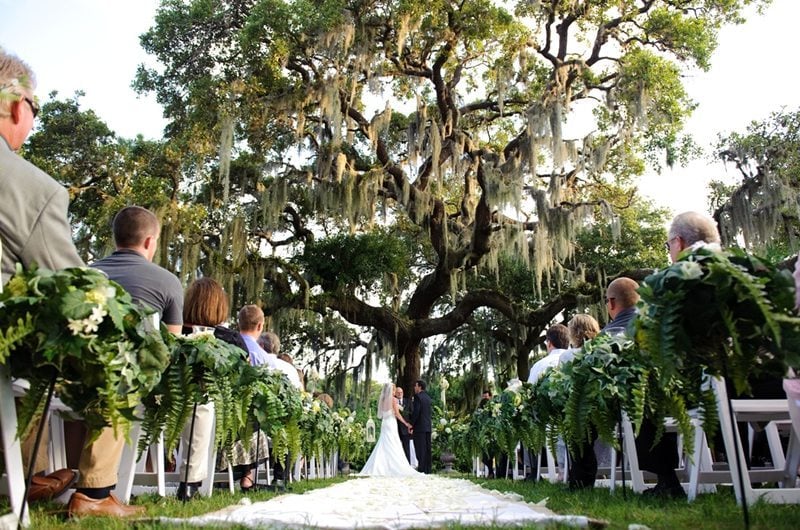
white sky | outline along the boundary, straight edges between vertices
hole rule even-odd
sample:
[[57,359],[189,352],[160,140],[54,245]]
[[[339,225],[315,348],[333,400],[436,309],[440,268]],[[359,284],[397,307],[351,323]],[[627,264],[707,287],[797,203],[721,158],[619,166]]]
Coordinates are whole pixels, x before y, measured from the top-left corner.
[[[71,96],[77,88],[85,91],[81,107],[93,109],[119,136],[132,138],[141,133],[147,138],[159,138],[165,122],[153,97],[139,98],[130,87],[138,63],[152,61],[139,46],[138,36],[151,26],[158,2],[151,0],[0,0],[0,45],[28,62],[37,74],[39,98],[44,99],[51,90],[58,90],[61,98]],[[717,132],[742,131],[750,121],[766,118],[770,112],[785,107],[792,110],[800,107],[800,88],[792,82],[798,78],[791,57],[796,48],[797,21],[800,17],[800,3],[796,0],[775,0],[763,17],[752,16],[744,25],[725,28],[720,35],[718,48],[711,61],[712,69],[707,73],[698,73],[686,79],[689,93],[700,104],[689,124],[689,130],[704,148],[714,141]],[[646,175],[641,182],[641,190],[660,204],[671,208],[675,214],[689,209],[706,211],[705,181],[725,176],[723,165],[705,160],[693,162],[689,167],[666,170],[660,175]]]

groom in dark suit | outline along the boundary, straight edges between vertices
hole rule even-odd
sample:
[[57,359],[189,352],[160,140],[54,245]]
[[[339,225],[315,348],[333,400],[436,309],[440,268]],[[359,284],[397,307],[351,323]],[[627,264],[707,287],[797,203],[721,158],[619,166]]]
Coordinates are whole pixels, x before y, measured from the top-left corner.
[[413,409],[410,421],[412,425],[411,434],[412,434],[416,456],[419,463],[418,467],[418,471],[428,474],[432,473],[431,434],[431,398],[426,392],[426,383],[421,380],[417,380],[414,386],[415,397],[414,398]]
[[[395,394],[401,415],[408,420],[410,414],[412,409],[411,400],[404,398],[404,391],[402,387],[396,384]],[[411,435],[405,423],[401,422],[400,420],[396,420],[398,425],[398,431],[402,447],[406,457],[410,464],[410,451]]]

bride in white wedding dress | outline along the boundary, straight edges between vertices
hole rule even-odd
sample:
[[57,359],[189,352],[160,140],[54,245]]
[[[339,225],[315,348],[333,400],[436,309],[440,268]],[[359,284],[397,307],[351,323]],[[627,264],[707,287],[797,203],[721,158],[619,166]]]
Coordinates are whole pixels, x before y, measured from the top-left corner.
[[381,420],[381,429],[379,438],[369,458],[358,475],[360,476],[389,477],[423,476],[423,474],[418,472],[409,464],[402,447],[398,431],[397,420],[409,427],[411,426],[401,415],[397,401],[394,396],[395,386],[391,383],[385,383],[378,401],[378,416]]

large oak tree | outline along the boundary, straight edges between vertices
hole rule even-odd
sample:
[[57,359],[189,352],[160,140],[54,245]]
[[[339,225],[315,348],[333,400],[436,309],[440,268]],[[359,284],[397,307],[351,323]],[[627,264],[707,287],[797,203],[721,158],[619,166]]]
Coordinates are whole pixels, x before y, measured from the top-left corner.
[[[310,314],[338,315],[349,323],[376,332],[372,350],[388,352],[405,387],[420,374],[420,345],[429,337],[450,333],[464,325],[478,309],[500,313],[523,336],[534,324],[548,321],[570,301],[553,295],[561,284],[577,281],[574,248],[576,234],[598,214],[612,218],[621,205],[605,200],[601,189],[611,183],[624,186],[650,162],[676,161],[689,147],[679,133],[692,105],[680,80],[683,66],[707,68],[720,24],[739,21],[746,0],[568,0],[501,2],[482,0],[226,0],[164,1],[141,44],[163,64],[159,69],[140,68],[135,85],[139,90],[155,92],[169,121],[165,151],[180,164],[181,179],[173,191],[174,200],[203,207],[206,216],[169,242],[168,252],[185,273],[200,270],[224,280],[239,302],[260,301],[270,313],[308,320]],[[465,281],[469,274],[497,270],[505,255],[520,259],[529,270],[539,306],[523,307],[505,292]],[[354,334],[340,333],[351,344]]]

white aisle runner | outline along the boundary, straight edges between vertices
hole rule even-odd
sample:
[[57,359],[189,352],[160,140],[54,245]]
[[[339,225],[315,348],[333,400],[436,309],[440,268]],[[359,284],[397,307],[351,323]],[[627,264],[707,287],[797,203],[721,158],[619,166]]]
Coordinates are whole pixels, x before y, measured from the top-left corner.
[[236,524],[249,527],[343,529],[402,529],[439,527],[454,523],[469,526],[515,525],[537,523],[544,525],[556,522],[578,527],[588,527],[589,519],[582,516],[559,516],[544,507],[524,502],[519,495],[485,489],[467,480],[427,476],[420,478],[394,478],[376,477],[352,479],[345,482],[299,494],[282,495],[265,502],[232,506],[220,511],[188,519],[161,519],[169,522],[194,524],[198,526]]

